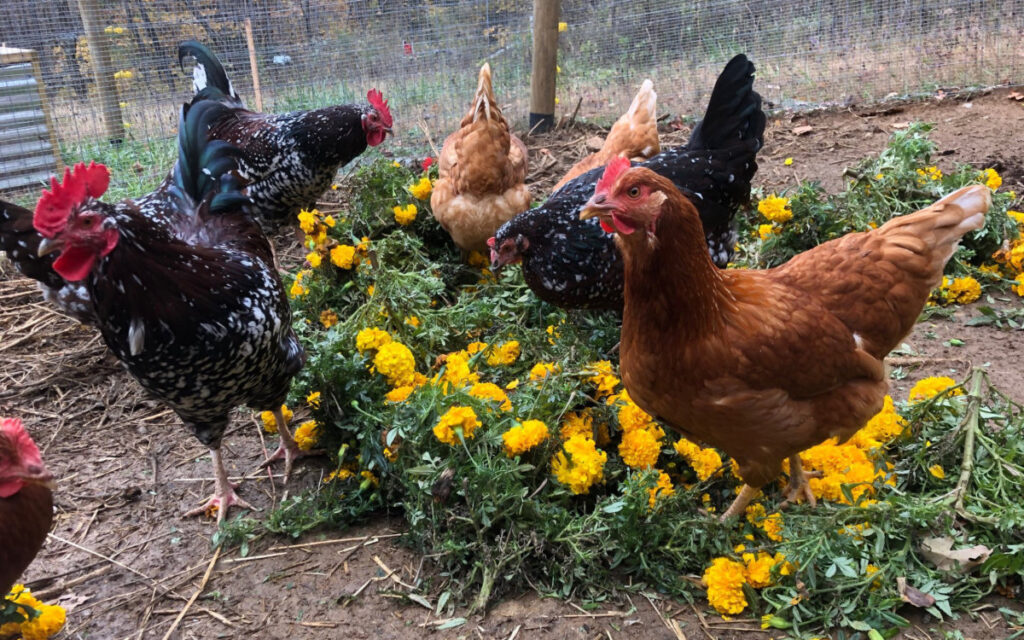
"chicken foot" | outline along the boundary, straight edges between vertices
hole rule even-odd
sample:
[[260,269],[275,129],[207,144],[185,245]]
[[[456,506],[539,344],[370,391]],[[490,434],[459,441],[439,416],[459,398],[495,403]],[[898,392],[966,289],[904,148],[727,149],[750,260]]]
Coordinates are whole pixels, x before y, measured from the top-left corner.
[[730,518],[742,514],[751,501],[755,498],[760,489],[752,487],[748,484],[744,484],[739,494],[734,500],[727,510],[720,516],[720,522],[725,522]]
[[789,457],[790,476],[790,480],[786,490],[786,498],[780,505],[780,509],[787,507],[790,503],[795,502],[801,497],[805,498],[811,507],[816,507],[816,499],[807,480],[812,477],[819,478],[823,475],[820,471],[804,471],[802,467],[802,461],[797,453]]
[[229,481],[219,447],[210,449],[211,457],[213,462],[215,478],[215,490],[212,496],[201,506],[185,513],[186,517],[199,515],[216,511],[218,526],[225,518],[228,510],[232,505],[253,510],[256,509],[244,500],[238,497],[234,490],[238,485]]
[[287,484],[295,460],[301,457],[324,454],[323,450],[306,451],[299,448],[294,439],[288,426],[280,406],[273,411],[280,436],[280,443],[278,449],[261,464],[261,468],[265,468],[278,459],[284,458],[285,464],[283,484]]

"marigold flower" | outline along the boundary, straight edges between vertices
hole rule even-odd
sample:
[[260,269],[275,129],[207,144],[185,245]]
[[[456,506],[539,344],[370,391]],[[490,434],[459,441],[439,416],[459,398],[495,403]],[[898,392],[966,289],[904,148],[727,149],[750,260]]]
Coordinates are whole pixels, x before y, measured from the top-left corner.
[[388,402],[395,403],[400,403],[406,401],[416,388],[416,385],[405,385],[393,389],[386,394],[385,397]]
[[314,420],[310,420],[300,424],[293,435],[296,444],[302,451],[311,451],[315,446],[319,436],[319,428],[318,423]]
[[702,448],[686,439],[682,438],[674,444],[675,451],[688,462],[698,476],[699,480],[704,481],[721,468],[723,462],[718,452],[711,448]]
[[484,342],[476,341],[467,345],[466,350],[467,354],[474,355],[482,351],[487,348],[488,344]]
[[533,366],[530,371],[530,380],[534,382],[543,380],[550,375],[559,371],[560,367],[556,364],[552,362],[541,362]]
[[[274,413],[271,411],[263,411],[260,415],[265,430],[269,433],[277,433],[278,427]],[[285,404],[281,406],[282,415],[286,422],[290,422],[294,414]]]
[[784,165],[787,166],[791,166],[793,163],[793,158],[791,157],[787,157],[784,161]]
[[779,234],[782,230],[770,223],[768,224],[762,224],[758,226],[757,233],[759,237],[762,241],[767,240],[771,235]]
[[593,440],[582,435],[574,435],[563,444],[563,450],[559,452],[552,458],[551,465],[552,471],[559,482],[568,487],[573,493],[578,495],[588,493],[593,484],[603,481],[603,468],[608,456],[605,452],[597,449]]
[[849,443],[866,450],[875,449],[889,442],[903,433],[907,427],[907,421],[896,412],[891,396],[886,395],[883,402],[883,407],[881,411],[869,420],[867,424],[850,439]]
[[645,469],[654,466],[660,453],[660,438],[652,429],[635,429],[624,432],[618,450],[624,463],[634,469]]
[[415,221],[417,214],[417,209],[416,204],[410,204],[403,206],[397,206],[393,207],[393,211],[395,220],[399,225],[406,226]]
[[368,470],[361,470],[360,475],[363,479],[361,484],[361,488],[368,488],[371,486],[375,487],[379,486],[379,478],[370,471]]
[[445,361],[445,372],[441,377],[441,381],[452,385],[456,387],[460,387],[470,384],[478,382],[480,376],[471,370],[469,363],[470,356],[467,351],[460,351],[447,354]]
[[311,273],[309,270],[301,270],[296,274],[295,279],[290,289],[290,297],[295,298],[300,297],[308,293],[308,289],[302,283],[304,278]]
[[443,414],[433,429],[434,436],[443,443],[455,446],[459,443],[458,433],[461,432],[463,439],[473,439],[474,431],[482,424],[471,407],[461,406],[453,406]]
[[321,393],[320,391],[316,391],[307,395],[306,400],[307,404],[315,408],[319,408],[320,405]]
[[936,478],[941,479],[945,479],[945,472],[943,468],[940,464],[935,464],[928,468],[929,473]]
[[850,485],[849,491],[854,503],[865,493],[873,493],[875,480],[885,477],[885,473],[877,469],[874,463],[863,449],[849,443],[838,445],[835,437],[801,453],[804,469],[822,471],[822,477],[809,479],[809,486],[816,497],[846,504],[852,504],[842,490],[843,485]]
[[339,319],[337,313],[332,310],[328,309],[321,312],[319,319],[324,328],[328,329],[337,324]]
[[375,369],[380,373],[388,378],[388,382],[391,387],[400,387],[414,384],[415,359],[410,349],[402,343],[391,341],[379,347],[373,361]]
[[512,364],[517,360],[520,354],[520,345],[518,341],[513,340],[502,344],[500,346],[494,347],[487,357],[487,364],[493,366],[500,366]]
[[613,373],[613,365],[608,361],[596,361],[588,364],[584,371],[592,375],[586,380],[596,386],[595,398],[599,399],[604,397],[611,396],[620,381]]
[[665,472],[659,471],[659,476],[655,486],[648,490],[649,496],[649,506],[652,510],[655,506],[658,498],[666,498],[674,494],[675,490],[672,484],[671,479]]
[[500,387],[492,383],[487,382],[483,383],[477,383],[472,386],[469,392],[470,395],[477,398],[496,401],[500,403],[499,408],[503,411],[510,411],[512,408],[512,404],[504,390]]
[[306,234],[313,234],[317,225],[317,211],[301,210],[297,217],[301,228]]
[[723,557],[713,559],[712,563],[705,571],[703,577],[704,581],[707,586],[707,596],[709,604],[723,615],[735,615],[740,613],[747,607],[747,602],[743,587],[746,581],[745,575],[746,571],[743,563]]
[[414,316],[409,316],[404,320],[405,324],[409,325],[415,328],[417,328],[420,326],[421,322],[418,317]]
[[320,267],[322,260],[322,255],[318,252],[314,251],[307,254],[306,256],[306,260],[310,265],[311,267],[316,268]]
[[559,22],[558,25],[558,32],[561,33],[566,32],[568,28],[568,26],[566,22]]
[[981,291],[981,286],[975,278],[968,276],[966,277],[956,278],[944,277],[938,293],[944,303],[968,304],[980,299]]
[[1012,219],[1020,225],[1024,225],[1024,212],[1021,212],[1013,210],[1009,210],[1005,213]]
[[980,178],[986,185],[989,188],[993,191],[997,190],[1002,184],[1002,178],[996,170],[992,168],[987,168],[982,171]]
[[1024,297],[1024,273],[1018,274],[1014,281],[1014,285],[1011,285],[1011,289],[1014,293],[1020,297]]
[[781,554],[774,556],[763,551],[756,554],[752,553],[746,553],[740,554],[745,564],[745,575],[747,583],[756,588],[763,588],[772,585],[771,572],[778,560],[782,558]]
[[368,350],[375,350],[392,341],[391,337],[387,332],[375,327],[371,328],[365,328],[359,331],[356,337],[356,347],[359,352],[362,353]]
[[338,245],[330,250],[330,259],[331,263],[340,268],[348,270],[353,268],[356,263],[356,248],[350,245]]
[[918,180],[923,184],[924,180],[936,181],[941,179],[943,175],[942,171],[935,166],[928,166],[923,169],[917,169],[917,173],[923,178]]
[[353,471],[347,468],[340,468],[334,471],[332,471],[324,480],[324,484],[335,480],[343,481],[354,476]]
[[[921,380],[914,385],[911,389],[908,396],[908,401],[913,404],[928,400],[952,387],[957,385],[956,381],[949,377],[928,377]],[[962,389],[955,389],[948,394],[952,396],[963,395]]]
[[567,440],[576,435],[583,435],[591,438],[594,436],[593,423],[593,418],[590,409],[585,409],[579,412],[571,412],[566,414],[563,422],[560,428],[560,439]]
[[432,183],[429,177],[423,176],[414,184],[409,187],[409,190],[412,195],[419,200],[424,200],[428,199],[432,191]]
[[758,206],[758,211],[767,219],[772,222],[781,224],[792,219],[793,214],[789,206],[789,200],[788,198],[771,195],[759,201]]
[[506,455],[510,458],[520,455],[540,444],[549,437],[548,427],[544,422],[537,420],[527,420],[511,428],[502,434],[503,443]]
[[[20,584],[16,584],[9,595],[0,599],[0,610],[4,609],[3,604],[7,602],[17,603],[20,607],[16,609],[22,620],[0,625],[0,637],[20,637],[26,640],[45,640],[59,633],[66,621],[66,612],[60,605],[46,605],[33,596],[30,591]],[[26,607],[32,611],[27,611],[21,607]]]

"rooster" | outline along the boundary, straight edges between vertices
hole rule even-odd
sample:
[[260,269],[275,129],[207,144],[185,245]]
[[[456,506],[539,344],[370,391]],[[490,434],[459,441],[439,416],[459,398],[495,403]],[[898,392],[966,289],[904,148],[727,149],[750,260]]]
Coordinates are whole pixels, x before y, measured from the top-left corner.
[[644,167],[631,168],[627,159],[611,162],[580,216],[599,218],[604,226],[613,229],[625,262],[625,301],[621,343],[621,376],[632,400],[686,437],[723,449],[737,462],[745,485],[722,519],[741,514],[760,487],[777,478],[783,460],[789,459],[790,479],[786,502],[805,496],[813,506],[814,498],[802,469],[799,453],[832,437],[847,440],[881,409],[889,385],[882,360],[911,330],[932,289],[940,283],[944,267],[964,233],[981,228],[992,197],[987,186],[964,187],[923,210],[891,220],[877,229],[830,240],[770,270],[717,269],[707,254],[700,217],[694,205],[667,179]]
[[178,46],[179,64],[189,55],[196,59],[193,75],[194,100],[216,99],[228,107],[210,127],[210,137],[225,141],[239,148],[238,171],[249,184],[247,192],[253,202],[252,214],[266,227],[273,228],[285,221],[292,221],[300,210],[314,208],[319,197],[330,188],[338,169],[364,152],[368,146],[379,146],[391,131],[393,121],[387,102],[376,88],[367,94],[369,105],[342,105],[278,114],[265,114],[248,110],[233,88],[219,59],[203,44],[189,40]]
[[[696,203],[703,224],[707,246],[715,265],[725,267],[733,253],[736,235],[731,222],[737,209],[749,202],[751,182],[757,168],[756,153],[762,146],[766,120],[759,95],[753,90],[754,66],[742,53],[731,60],[716,81],[703,121],[695,127],[687,144],[669,149],[640,164],[670,180]],[[545,203],[508,221],[489,242],[493,270],[521,261],[525,281],[540,299],[564,308],[621,309],[623,302],[622,260],[615,247],[612,234],[600,227],[597,220],[581,221],[578,214],[603,172],[598,167],[574,179],[553,194]]]
[[219,447],[233,407],[242,404],[274,412],[281,432],[281,445],[269,460],[284,458],[286,482],[294,459],[302,454],[292,439],[280,410],[291,381],[304,364],[304,353],[291,326],[290,310],[267,238],[248,211],[250,204],[235,174],[237,149],[224,142],[208,140],[207,129],[224,118],[229,107],[207,100],[183,109],[179,124],[178,159],[164,197],[176,207],[162,216],[147,215],[133,200],[111,205],[98,200],[108,186],[109,174],[105,166],[79,164],[41,196],[32,221],[40,237],[39,254],[58,254],[51,267],[67,283],[81,283],[87,292],[95,322],[108,346],[144,388],[172,408],[200,441],[210,449],[215,471],[215,494],[190,516],[215,509],[221,521],[231,505],[250,506],[237,496],[224,468]]
[[509,126],[496,102],[492,87],[490,66],[486,62],[479,71],[478,85],[473,104],[456,131],[446,139],[439,155],[439,175],[431,196],[431,208],[435,218],[464,252],[485,251],[487,239],[506,221],[530,207],[531,195],[524,182],[527,170],[527,149],[520,139],[510,133]]
[[569,181],[593,169],[605,166],[613,157],[622,156],[637,161],[643,161],[660,153],[660,144],[658,135],[656,110],[657,96],[651,80],[645,79],[627,111],[615,123],[610,130],[600,150],[587,156],[576,163],[554,187],[553,192],[558,190]]
[[13,585],[39,552],[51,527],[53,516],[52,490],[53,478],[44,465],[38,448],[18,419],[0,418],[0,601],[11,589]]

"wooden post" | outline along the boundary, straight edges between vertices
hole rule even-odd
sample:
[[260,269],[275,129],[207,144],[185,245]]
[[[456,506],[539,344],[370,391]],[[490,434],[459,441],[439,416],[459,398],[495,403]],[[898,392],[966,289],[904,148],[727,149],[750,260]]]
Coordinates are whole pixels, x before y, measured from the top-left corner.
[[110,42],[101,25],[103,17],[96,0],[77,0],[88,44],[92,69],[99,93],[101,112],[104,119],[107,137],[111,144],[118,145],[124,140],[125,133],[110,51]]
[[30,55],[34,74],[37,84],[37,89],[46,125],[48,131],[53,154],[54,156],[57,175],[60,175],[64,166],[57,139],[54,123],[51,112],[51,108],[45,87],[42,81],[42,74],[38,54],[33,50]]
[[247,17],[244,22],[248,49],[255,100],[256,111],[263,112],[263,104],[260,85],[258,68],[251,19]]
[[531,93],[529,123],[531,131],[547,132],[554,124],[554,116],[558,38],[558,24],[560,16],[560,0],[534,0],[533,21],[533,52],[531,82]]

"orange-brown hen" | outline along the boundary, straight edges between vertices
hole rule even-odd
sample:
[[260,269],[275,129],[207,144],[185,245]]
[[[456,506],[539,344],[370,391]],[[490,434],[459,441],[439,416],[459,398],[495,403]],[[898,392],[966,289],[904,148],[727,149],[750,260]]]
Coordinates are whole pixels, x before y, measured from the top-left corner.
[[563,185],[578,176],[591,170],[605,165],[614,158],[620,156],[639,162],[651,158],[661,152],[658,134],[656,109],[657,97],[651,80],[646,78],[626,113],[621,116],[611,128],[601,149],[577,162],[555,186],[551,192],[557,191]]
[[771,270],[718,270],[709,259],[698,213],[670,181],[642,167],[630,169],[625,159],[610,164],[581,217],[599,215],[603,223],[615,229],[625,264],[625,302],[621,344],[621,376],[634,402],[688,438],[718,447],[735,459],[746,484],[722,519],[741,513],[759,488],[778,476],[782,460],[789,458],[791,473],[787,501],[803,495],[813,500],[800,464],[799,452],[836,435],[843,442],[880,410],[888,385],[882,360],[911,329],[962,235],[982,226],[991,200],[987,186],[965,187],[921,211],[891,220],[876,230],[850,234],[818,246]]
[[486,251],[486,242],[503,223],[530,207],[531,195],[524,182],[527,169],[527,150],[522,141],[512,134],[494,96],[489,64],[485,63],[480,69],[477,90],[472,107],[461,122],[460,128],[446,139],[439,157],[439,177],[430,196],[433,214],[459,247],[465,251]]

